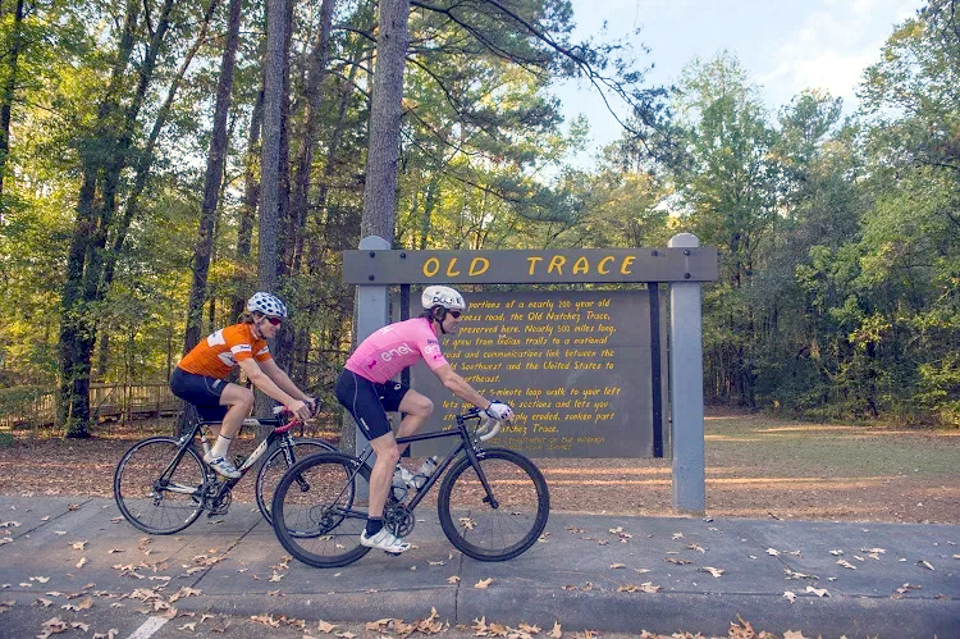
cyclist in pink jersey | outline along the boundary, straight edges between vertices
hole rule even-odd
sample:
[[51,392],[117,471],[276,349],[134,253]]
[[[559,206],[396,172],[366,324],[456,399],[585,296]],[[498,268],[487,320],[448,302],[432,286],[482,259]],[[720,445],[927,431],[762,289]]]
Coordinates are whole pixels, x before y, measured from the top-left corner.
[[410,545],[383,527],[382,515],[390,491],[395,470],[406,445],[398,445],[386,413],[399,411],[404,414],[396,436],[403,437],[415,434],[432,414],[434,404],[428,397],[390,379],[422,358],[448,389],[458,397],[486,411],[492,418],[503,421],[512,421],[513,411],[507,404],[487,400],[451,368],[441,352],[439,335],[457,334],[461,315],[467,309],[462,294],[448,286],[428,286],[421,296],[423,311],[419,317],[389,325],[377,331],[364,340],[348,360],[337,384],[336,395],[341,404],[351,413],[376,454],[376,461],[371,473],[367,525],[361,536],[362,545],[398,554],[409,549]]

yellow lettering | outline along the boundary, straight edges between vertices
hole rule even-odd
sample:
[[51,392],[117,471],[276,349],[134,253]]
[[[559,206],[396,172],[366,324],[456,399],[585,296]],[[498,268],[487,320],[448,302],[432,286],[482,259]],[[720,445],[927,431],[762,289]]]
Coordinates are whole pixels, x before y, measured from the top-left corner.
[[424,274],[428,277],[433,277],[439,272],[440,264],[438,258],[432,257],[425,261],[422,269]]
[[456,264],[458,258],[453,257],[447,267],[446,276],[449,277],[455,277],[461,274],[459,271],[454,271]]
[[475,257],[471,262],[469,270],[469,276],[475,276],[480,275],[487,271],[489,267],[489,260],[482,257]]
[[553,272],[555,266],[558,274],[562,275],[562,267],[566,262],[566,258],[560,255],[556,255],[551,258],[548,268],[548,274]]
[[626,256],[621,264],[621,268],[620,270],[621,274],[628,275],[632,273],[632,269],[629,268],[635,260],[635,256]]
[[542,261],[542,257],[533,256],[527,258],[528,262],[530,266],[528,272],[529,275],[533,275],[536,267],[537,262]]
[[573,267],[573,274],[585,274],[589,272],[589,262],[586,257],[579,257],[576,261]]
[[598,273],[604,275],[609,274],[609,269],[605,266],[605,264],[612,261],[616,258],[613,256],[608,256],[601,259],[598,265]]

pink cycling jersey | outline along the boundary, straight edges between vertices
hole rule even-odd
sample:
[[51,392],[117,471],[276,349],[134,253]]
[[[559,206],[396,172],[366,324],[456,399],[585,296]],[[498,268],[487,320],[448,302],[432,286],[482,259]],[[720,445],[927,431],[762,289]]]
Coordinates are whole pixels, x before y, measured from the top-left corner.
[[413,365],[422,358],[432,371],[448,363],[441,351],[440,343],[427,318],[415,318],[383,327],[364,340],[346,363],[345,368],[375,383],[384,384],[401,371]]

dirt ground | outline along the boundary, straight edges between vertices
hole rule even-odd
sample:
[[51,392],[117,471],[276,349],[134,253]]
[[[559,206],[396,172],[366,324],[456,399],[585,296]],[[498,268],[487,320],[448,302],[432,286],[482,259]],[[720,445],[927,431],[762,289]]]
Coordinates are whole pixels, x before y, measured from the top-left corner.
[[[960,432],[890,426],[819,424],[786,420],[740,412],[709,410],[706,422],[706,467],[707,515],[715,517],[733,517],[857,521],[960,523]],[[0,494],[39,495],[66,495],[112,497],[112,476],[116,464],[132,442],[148,434],[149,426],[141,424],[130,429],[115,424],[100,426],[92,439],[67,441],[33,434],[18,434],[15,444],[0,446]],[[665,516],[672,516],[672,467],[670,459],[535,459],[549,482],[552,511]],[[235,501],[253,501],[252,482],[249,478],[236,486]],[[240,451],[255,444],[252,438],[239,442]],[[413,459],[408,465],[415,469],[419,461]]]

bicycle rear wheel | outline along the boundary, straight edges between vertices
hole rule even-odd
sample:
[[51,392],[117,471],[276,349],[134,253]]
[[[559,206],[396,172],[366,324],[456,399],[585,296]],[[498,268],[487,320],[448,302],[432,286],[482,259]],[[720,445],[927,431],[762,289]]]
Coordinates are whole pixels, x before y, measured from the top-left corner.
[[502,561],[512,559],[530,548],[543,532],[549,515],[549,491],[542,474],[532,461],[520,454],[506,449],[487,449],[478,460],[482,474],[491,490],[489,496],[469,458],[465,455],[455,462],[442,483],[438,500],[438,513],[442,529],[453,545],[470,557],[484,561]]
[[313,567],[326,568],[345,566],[365,555],[370,549],[360,545],[360,536],[366,525],[367,507],[356,508],[357,495],[361,488],[367,493],[369,489],[369,469],[364,465],[351,481],[358,463],[356,458],[339,453],[321,453],[301,460],[285,473],[276,487],[271,509],[274,519],[273,526],[281,545],[296,559]]
[[193,523],[202,512],[202,487],[207,475],[201,458],[192,446],[184,447],[182,456],[177,458],[180,447],[179,440],[168,437],[152,437],[134,444],[123,457],[116,468],[114,479],[114,496],[121,513],[134,527],[151,534],[171,534],[181,531]]
[[[266,457],[257,476],[255,493],[258,507],[269,524],[273,523],[270,509],[274,493],[284,473],[293,465],[289,462],[282,446],[278,446]],[[295,438],[291,452],[294,463],[316,453],[325,452],[337,452],[336,448],[323,440],[312,438]],[[302,490],[309,490],[299,481],[297,486]]]

